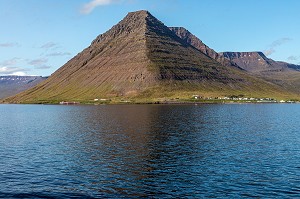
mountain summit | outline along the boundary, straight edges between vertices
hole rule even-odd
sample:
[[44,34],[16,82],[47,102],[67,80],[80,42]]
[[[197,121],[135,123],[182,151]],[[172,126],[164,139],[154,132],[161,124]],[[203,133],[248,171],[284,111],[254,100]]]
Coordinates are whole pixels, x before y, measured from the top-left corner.
[[[224,90],[249,89],[256,84],[269,84],[265,82],[261,82],[249,77],[240,70],[236,68],[226,67],[226,64],[220,64],[212,54],[204,53],[202,49],[194,46],[184,38],[173,28],[170,29],[148,12],[144,11],[131,12],[122,20],[105,33],[98,36],[91,44],[91,45],[78,54],[54,73],[45,81],[33,88],[9,99],[10,102],[36,102],[70,100],[88,100],[100,97],[107,98],[124,96],[123,97],[141,96],[144,95],[150,96],[154,95],[160,97],[168,95],[173,95],[176,90],[181,93],[210,90]],[[221,58],[229,62],[225,58]]]
[[237,65],[243,69],[250,72],[259,72],[259,73],[263,72],[267,72],[280,71],[289,69],[296,70],[300,70],[300,66],[298,65],[290,64],[285,62],[275,61],[271,59],[266,57],[263,52],[224,52],[219,54],[221,55]]
[[267,71],[278,70],[282,69],[282,66],[276,62],[268,58],[261,52],[224,52],[220,54],[222,55],[236,64],[245,70],[251,72],[258,72]]

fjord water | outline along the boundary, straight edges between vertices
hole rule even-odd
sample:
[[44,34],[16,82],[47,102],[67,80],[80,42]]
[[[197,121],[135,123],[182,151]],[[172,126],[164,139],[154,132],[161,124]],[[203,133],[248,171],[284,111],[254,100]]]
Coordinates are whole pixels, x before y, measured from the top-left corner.
[[26,105],[0,105],[0,198],[118,198],[137,198],[141,197],[160,198],[231,198],[250,197],[273,198],[300,197],[300,132],[299,128],[300,104],[235,104],[231,105],[132,105],[86,106]]

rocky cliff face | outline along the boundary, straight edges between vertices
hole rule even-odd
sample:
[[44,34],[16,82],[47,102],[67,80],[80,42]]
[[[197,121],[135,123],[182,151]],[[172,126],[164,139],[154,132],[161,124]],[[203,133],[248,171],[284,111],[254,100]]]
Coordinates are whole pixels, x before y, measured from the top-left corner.
[[238,77],[234,75],[232,71],[228,70],[206,54],[196,49],[176,34],[161,22],[150,14],[147,19],[146,38],[146,42],[148,51],[147,55],[153,64],[159,72],[159,77],[164,80],[178,80],[195,81],[199,82],[203,80],[211,80],[213,79],[220,82],[234,82]]
[[93,41],[89,47],[85,49],[58,70],[50,77],[46,81],[32,89],[32,90],[17,97],[21,100],[44,99],[91,99],[101,96],[127,96],[136,95],[150,88],[168,84],[173,81],[179,81],[175,84],[180,85],[184,82],[188,84],[195,83],[200,83],[204,81],[211,81],[225,83],[242,82],[240,75],[235,74],[235,72],[226,68],[210,57],[196,49],[178,36],[161,22],[146,11],[131,12],[119,23],[105,33],[100,35]]
[[286,63],[284,62],[275,61],[266,57],[262,52],[222,52],[224,53],[219,53],[236,64],[240,67],[247,71],[252,72],[273,72],[286,70],[288,69],[299,70],[300,66],[295,65]]
[[16,94],[26,90],[33,87],[46,79],[45,77],[35,76],[0,76],[0,99],[3,98],[5,98]]
[[225,52],[220,54],[235,63],[242,68],[247,71],[254,72],[264,71],[269,70],[277,70],[281,68],[273,64],[272,61],[267,58],[262,52]]
[[280,86],[284,90],[296,93],[300,93],[300,75],[299,70],[300,72],[300,66],[291,64],[285,62],[275,61],[271,59],[266,57],[262,52],[225,52],[221,55],[229,59],[243,69],[248,72],[252,75],[273,83]]
[[186,29],[182,27],[169,27],[171,31],[172,31],[179,37],[187,43],[191,45],[203,53],[219,62],[220,63],[225,66],[235,66],[235,64],[221,54],[218,53],[204,44],[201,40],[191,33]]
[[205,45],[197,38],[183,28],[169,28],[146,11],[130,12],[122,21],[103,34],[99,35],[91,44],[91,45],[78,54],[50,76],[47,80],[27,91],[8,99],[8,101],[16,103],[21,102],[43,102],[69,100],[90,100],[96,98],[132,97],[141,96],[156,96],[163,97],[177,92],[184,93],[209,90],[210,92],[226,90],[246,90],[257,89],[259,85],[264,85],[261,90],[281,90],[266,82],[250,76],[243,71],[234,67],[228,67],[232,63],[225,57],[223,57]]
[[198,38],[183,27],[170,27],[168,28],[184,41],[197,49],[206,55],[214,59],[220,63],[224,66],[233,66],[245,70],[249,72],[271,72],[280,71],[288,69],[300,71],[300,66],[298,65],[291,64],[284,62],[275,61],[266,57],[262,52],[224,52],[218,53],[211,48],[210,48],[205,44]]

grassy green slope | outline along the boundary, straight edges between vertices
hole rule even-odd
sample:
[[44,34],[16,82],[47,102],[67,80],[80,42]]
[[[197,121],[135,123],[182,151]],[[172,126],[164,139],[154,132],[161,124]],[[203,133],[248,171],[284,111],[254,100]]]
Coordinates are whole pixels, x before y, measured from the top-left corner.
[[131,13],[109,31],[95,39],[91,45],[68,62],[44,82],[31,89],[5,100],[5,102],[16,103],[57,103],[61,101],[68,101],[91,102],[96,98],[110,99],[116,103],[129,100],[136,102],[152,102],[164,98],[178,98],[182,100],[189,99],[194,94],[210,97],[240,94],[251,97],[269,97],[281,99],[298,98],[299,96],[286,91],[277,85],[248,75],[243,71],[233,67],[225,67],[182,40],[149,13],[145,11]]

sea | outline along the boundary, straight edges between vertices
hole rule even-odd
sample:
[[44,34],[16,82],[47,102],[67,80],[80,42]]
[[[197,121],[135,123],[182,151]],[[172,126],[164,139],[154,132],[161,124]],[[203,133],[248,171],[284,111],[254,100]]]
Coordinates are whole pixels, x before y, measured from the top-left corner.
[[300,198],[300,104],[191,104],[187,105],[27,105],[0,105],[0,198]]

